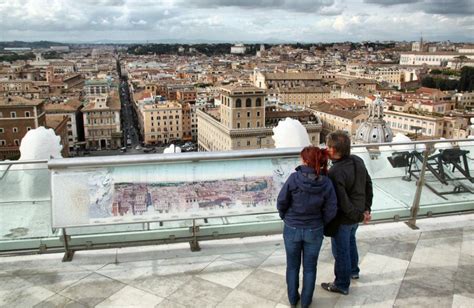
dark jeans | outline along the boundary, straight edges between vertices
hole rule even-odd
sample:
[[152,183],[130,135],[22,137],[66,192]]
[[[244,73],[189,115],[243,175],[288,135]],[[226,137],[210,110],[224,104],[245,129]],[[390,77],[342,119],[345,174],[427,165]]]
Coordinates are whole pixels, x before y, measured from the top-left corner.
[[286,275],[288,298],[291,305],[296,305],[299,298],[298,290],[299,288],[299,274],[302,258],[303,260],[303,286],[301,294],[301,302],[302,308],[311,304],[315,286],[317,262],[323,239],[323,226],[316,229],[290,227],[285,224],[283,232],[286,253],[287,265]]
[[335,272],[335,286],[345,291],[349,290],[352,275],[359,274],[360,270],[358,266],[359,259],[355,235],[359,224],[352,224],[350,225],[340,225],[336,235],[332,239],[332,252],[335,259],[334,274]]

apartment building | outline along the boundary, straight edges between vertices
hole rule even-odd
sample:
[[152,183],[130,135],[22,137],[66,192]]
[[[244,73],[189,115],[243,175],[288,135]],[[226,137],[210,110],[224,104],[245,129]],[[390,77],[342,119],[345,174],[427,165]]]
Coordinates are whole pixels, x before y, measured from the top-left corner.
[[367,120],[368,116],[365,110],[360,109],[358,110],[346,110],[340,109],[333,105],[329,104],[316,104],[318,105],[313,105],[308,109],[311,111],[319,118],[322,124],[322,133],[325,137],[329,133],[335,130],[341,130],[345,131],[352,136],[354,136],[357,130],[362,123]]
[[456,104],[457,108],[470,110],[474,109],[474,92],[463,92],[461,93],[455,93],[453,97],[453,99]]
[[322,86],[330,80],[335,80],[335,75],[330,73],[324,74],[308,72],[294,73],[271,73],[255,71],[253,78],[255,86],[264,89],[283,88],[300,87],[318,87]]
[[447,52],[436,52],[432,53],[426,52],[402,52],[400,55],[400,65],[409,66],[419,66],[423,65],[436,66],[446,66],[450,62],[456,61],[456,57],[462,56],[463,55],[472,60],[474,60],[474,53],[469,53]]
[[286,104],[302,106],[308,106],[314,103],[322,101],[331,98],[331,90],[327,87],[295,87],[291,88],[281,88],[277,89],[278,93],[277,96],[280,101]]
[[0,159],[14,159],[19,157],[19,147],[21,143],[21,140],[28,131],[45,125],[45,119],[44,100],[40,99],[28,99],[21,97],[0,97]]
[[407,113],[394,111],[390,110],[385,110],[385,120],[388,126],[396,133],[398,132],[406,134],[416,134],[414,133],[422,134],[429,137],[438,138],[443,137],[443,133],[444,123],[443,117],[438,116],[415,114],[417,113]]
[[[67,130],[67,137],[69,148],[69,152],[74,151],[74,148],[77,143],[83,141],[84,135],[84,130],[83,115],[81,110],[83,106],[82,102],[77,98],[66,98],[62,100],[50,101],[45,104],[46,120],[49,124],[50,119],[61,119],[65,117],[68,119],[66,124]],[[50,127],[54,126],[49,125]]]
[[119,96],[117,92],[113,91],[106,95],[92,96],[88,98],[86,105],[82,110],[84,125],[84,132],[86,147],[90,149],[96,149],[100,150],[107,149],[116,149],[122,146],[122,135],[120,117],[121,104]]
[[84,88],[86,96],[89,97],[101,95],[108,95],[110,92],[110,86],[107,80],[103,79],[94,79],[90,80],[86,80],[85,83]]
[[[138,111],[140,125],[145,144],[166,144],[175,140],[179,140],[183,139],[183,107],[178,101],[164,101],[152,100],[144,102],[142,101],[138,103]],[[186,128],[187,138],[189,135],[189,124],[185,121],[187,125]]]
[[[265,105],[266,90],[249,85],[241,84],[234,84],[220,89],[220,98],[221,104],[219,108],[197,110],[198,126],[198,147],[200,151],[222,151],[248,149],[270,148],[274,147],[274,142],[272,138],[273,133],[272,129],[277,123],[273,122],[279,115],[269,116],[276,110],[266,110]],[[303,123],[314,145],[319,144],[319,135],[321,131],[321,125],[319,121],[315,120]],[[267,112],[270,114],[267,119]]]

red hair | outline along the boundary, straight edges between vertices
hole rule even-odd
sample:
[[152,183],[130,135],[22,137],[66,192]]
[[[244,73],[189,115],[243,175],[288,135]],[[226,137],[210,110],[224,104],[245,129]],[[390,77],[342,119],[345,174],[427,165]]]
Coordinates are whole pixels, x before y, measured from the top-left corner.
[[321,149],[318,147],[311,146],[307,146],[301,151],[300,155],[304,163],[315,170],[315,171],[318,176],[322,173],[323,174],[327,174],[328,162],[328,154],[326,149]]

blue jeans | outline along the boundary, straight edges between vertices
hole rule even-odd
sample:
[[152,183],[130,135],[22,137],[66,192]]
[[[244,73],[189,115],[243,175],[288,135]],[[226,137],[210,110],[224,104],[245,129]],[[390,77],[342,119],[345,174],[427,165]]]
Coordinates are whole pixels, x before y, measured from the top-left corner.
[[298,292],[299,286],[299,274],[302,258],[303,260],[303,286],[301,294],[301,306],[305,307],[311,304],[315,286],[317,262],[323,239],[323,226],[315,229],[305,228],[296,228],[285,225],[283,232],[286,253],[287,265],[286,275],[288,298],[291,305],[296,305],[300,297]]
[[332,252],[335,259],[335,264],[334,268],[335,278],[334,284],[341,290],[348,291],[350,284],[352,275],[359,274],[360,270],[358,266],[359,259],[355,235],[359,224],[343,225],[345,224],[339,226],[339,228],[336,234],[332,239]]

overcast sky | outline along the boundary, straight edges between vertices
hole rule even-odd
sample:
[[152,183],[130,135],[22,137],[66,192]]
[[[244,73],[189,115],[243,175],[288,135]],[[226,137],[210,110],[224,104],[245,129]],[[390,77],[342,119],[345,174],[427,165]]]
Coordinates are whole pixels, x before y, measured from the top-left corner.
[[168,39],[179,40],[215,40],[232,42],[261,41],[277,40],[315,42],[381,40],[418,40],[421,33],[426,40],[474,41],[474,0],[269,0],[76,0],[0,0],[0,40],[43,40],[66,41],[122,40],[155,41]]

